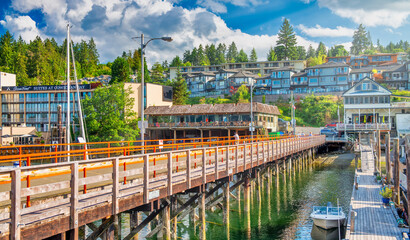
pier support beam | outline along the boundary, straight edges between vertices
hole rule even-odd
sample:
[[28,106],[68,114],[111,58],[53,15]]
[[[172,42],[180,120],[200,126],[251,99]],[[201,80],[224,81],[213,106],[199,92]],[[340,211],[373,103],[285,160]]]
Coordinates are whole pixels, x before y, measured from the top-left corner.
[[229,181],[227,181],[224,190],[224,199],[225,197],[224,206],[224,221],[226,228],[227,239],[229,239],[230,234],[229,229],[230,231],[230,188]]
[[162,230],[163,236],[162,234],[163,239],[168,240],[172,239],[171,238],[171,232],[170,215],[170,206],[169,204],[163,209],[162,213],[163,231]]
[[250,207],[250,183],[249,178],[247,175],[244,184],[244,203],[245,227],[247,234],[248,239],[250,239],[251,232]]
[[200,211],[199,209],[200,221],[201,224],[200,229],[200,238],[201,240],[205,240],[206,238],[206,217],[205,213],[206,205],[205,203],[206,199],[205,189],[203,189],[203,191],[200,197]]

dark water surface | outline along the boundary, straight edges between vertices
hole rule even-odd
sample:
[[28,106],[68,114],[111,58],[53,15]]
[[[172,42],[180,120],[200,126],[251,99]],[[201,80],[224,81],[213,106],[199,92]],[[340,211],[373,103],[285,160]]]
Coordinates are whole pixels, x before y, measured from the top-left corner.
[[[207,229],[206,234],[208,239],[216,240],[223,239],[256,239],[260,240],[275,239],[312,239],[311,233],[313,229],[315,239],[326,239],[322,230],[313,228],[313,221],[309,218],[313,206],[324,205],[331,201],[335,207],[338,199],[346,215],[349,207],[354,175],[354,168],[351,164],[354,158],[354,154],[325,155],[318,159],[312,167],[299,171],[295,170],[285,175],[273,176],[269,187],[267,174],[263,178],[259,187],[256,181],[252,181],[251,194],[251,209],[249,219],[244,213],[243,187],[240,201],[232,197],[230,203],[230,217],[229,225],[224,223],[222,210],[218,207],[206,212]],[[194,226],[188,215],[178,223],[177,234],[179,239],[199,239],[199,220]],[[125,217],[121,219],[123,237],[129,232],[129,218]],[[147,228],[140,232],[140,240],[147,234]],[[337,230],[326,234],[338,237]],[[236,189],[232,194],[237,195]]]

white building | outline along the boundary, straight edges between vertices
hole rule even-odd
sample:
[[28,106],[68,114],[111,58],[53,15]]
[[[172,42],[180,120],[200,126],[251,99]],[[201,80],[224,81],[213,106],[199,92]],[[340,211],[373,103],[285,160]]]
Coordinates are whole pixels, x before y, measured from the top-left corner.
[[344,102],[344,123],[337,126],[339,131],[353,132],[378,130],[391,131],[393,136],[397,134],[397,129],[401,127],[397,125],[397,117],[403,118],[402,114],[410,114],[410,102],[392,102],[392,92],[382,86],[376,82],[367,77],[357,83],[343,94]]

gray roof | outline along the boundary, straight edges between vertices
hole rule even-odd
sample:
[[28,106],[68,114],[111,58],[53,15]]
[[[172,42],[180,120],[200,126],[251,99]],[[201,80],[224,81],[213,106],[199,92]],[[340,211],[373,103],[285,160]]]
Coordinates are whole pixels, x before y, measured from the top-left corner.
[[406,72],[407,70],[405,64],[401,64],[403,65],[396,65],[392,66],[388,69],[383,72]]
[[[160,106],[149,106],[145,111],[145,115],[156,116],[187,115],[210,114],[245,114],[250,113],[250,103],[231,103],[227,104],[214,104],[216,105],[208,104],[186,105]],[[253,112],[258,113],[265,113],[275,115],[280,115],[279,109],[275,106],[254,102],[253,105]]]
[[240,71],[236,73],[229,77],[232,78],[241,78],[246,77],[255,78],[259,77],[259,76],[250,72],[246,71]]
[[307,72],[298,72],[294,74],[293,73],[292,77],[300,77],[307,76]]
[[349,67],[349,65],[343,62],[335,62],[331,61],[329,62],[328,62],[318,65],[310,67],[305,68],[308,69],[321,68],[325,68],[342,67]]

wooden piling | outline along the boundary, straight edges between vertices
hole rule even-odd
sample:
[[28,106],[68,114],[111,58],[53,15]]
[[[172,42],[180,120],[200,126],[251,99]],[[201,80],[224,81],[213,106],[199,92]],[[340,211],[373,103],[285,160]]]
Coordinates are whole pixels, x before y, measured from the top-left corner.
[[394,194],[395,192],[394,202],[399,205],[400,204],[400,200],[399,175],[399,139],[397,138],[398,139],[394,139],[394,179]]
[[225,186],[224,191],[224,195],[225,199],[224,204],[224,221],[226,228],[227,239],[229,239],[230,233],[229,234],[230,226],[230,188],[229,181],[228,181]]
[[170,215],[170,205],[167,205],[162,211],[162,215],[163,229],[162,234],[163,232],[163,239],[170,240],[171,238],[171,232]]
[[251,227],[250,216],[250,182],[248,177],[246,177],[244,184],[244,205],[245,223],[245,227],[247,234],[248,238],[250,238]]
[[206,238],[206,216],[205,209],[206,207],[205,202],[206,198],[205,191],[202,192],[200,199],[200,212],[199,210],[200,216],[200,220],[201,224],[200,231],[200,238],[201,240],[205,240]]
[[385,144],[386,142],[385,152],[386,170],[386,174],[387,184],[390,184],[391,182],[391,167],[390,150],[391,146],[390,145],[390,133],[387,133],[385,136]]

